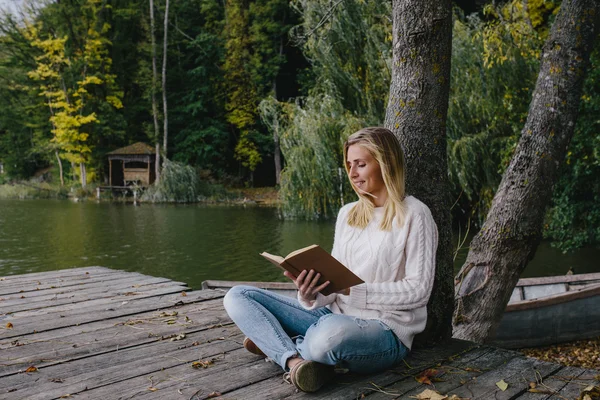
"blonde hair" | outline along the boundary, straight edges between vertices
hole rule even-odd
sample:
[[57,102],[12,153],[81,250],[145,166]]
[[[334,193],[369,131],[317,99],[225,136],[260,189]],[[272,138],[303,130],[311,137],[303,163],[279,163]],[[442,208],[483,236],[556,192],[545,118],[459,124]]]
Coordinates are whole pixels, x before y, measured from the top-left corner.
[[363,229],[367,226],[373,217],[374,211],[374,203],[368,198],[373,196],[358,189],[352,182],[349,175],[350,169],[347,160],[348,148],[352,145],[358,145],[367,150],[379,165],[388,196],[384,206],[384,215],[380,225],[380,229],[390,231],[395,217],[400,227],[404,224],[406,209],[404,204],[405,192],[405,156],[397,139],[391,131],[382,127],[368,127],[360,130],[351,135],[344,144],[344,165],[353,189],[359,198],[358,202],[349,212],[348,225]]

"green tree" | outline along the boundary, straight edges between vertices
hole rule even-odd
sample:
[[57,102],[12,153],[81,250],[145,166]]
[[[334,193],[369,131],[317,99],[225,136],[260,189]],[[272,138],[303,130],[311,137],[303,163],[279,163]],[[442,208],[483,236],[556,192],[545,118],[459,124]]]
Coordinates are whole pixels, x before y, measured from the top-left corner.
[[227,121],[234,127],[238,134],[238,138],[235,148],[235,158],[252,173],[263,159],[259,151],[256,127],[258,99],[257,90],[249,69],[251,58],[251,52],[249,36],[249,3],[245,0],[227,0],[226,5],[226,16],[227,20],[226,31],[226,55],[224,67],[225,73],[225,85],[229,99],[226,104],[227,116]]

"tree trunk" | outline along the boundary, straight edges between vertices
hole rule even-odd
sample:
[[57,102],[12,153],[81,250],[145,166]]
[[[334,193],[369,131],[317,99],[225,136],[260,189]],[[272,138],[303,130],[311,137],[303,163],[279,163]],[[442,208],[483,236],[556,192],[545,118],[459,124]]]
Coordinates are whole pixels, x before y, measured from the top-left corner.
[[80,164],[80,179],[82,188],[86,189],[87,180],[86,171],[86,167],[84,163],[82,161]]
[[163,130],[163,159],[167,159],[168,141],[168,124],[167,101],[166,78],[167,59],[168,37],[168,26],[169,4],[169,0],[166,0],[166,5],[164,19],[164,34],[163,53],[162,76],[162,86],[163,108],[164,127]]
[[[281,169],[282,171],[281,154],[279,134],[279,124],[278,115],[274,119],[273,135],[274,145],[274,159],[276,179],[276,185],[280,185]],[[275,100],[278,100],[277,91],[276,76],[273,81],[273,91]],[[281,37],[280,40],[279,55],[282,56],[283,54],[283,37]]]
[[467,259],[456,279],[456,307],[453,320],[455,337],[481,342],[492,338],[499,323],[506,305],[523,269],[532,258],[541,239],[543,221],[558,175],[560,165],[563,161],[574,130],[585,74],[596,33],[594,32],[600,7],[596,0],[564,0],[542,52],[540,71],[532,98],[529,113],[514,155],[502,179],[483,227],[472,241]]
[[151,29],[152,67],[152,109],[155,132],[156,155],[155,170],[155,183],[158,184],[160,177],[160,136],[158,120],[158,110],[156,98],[157,77],[156,54],[155,22],[154,21],[154,5],[153,0],[149,0],[150,13]]
[[446,139],[446,119],[448,107],[451,52],[452,19],[451,4],[450,0],[393,0],[393,55],[392,78],[386,115],[385,126],[392,130],[398,138],[406,155],[407,165],[407,194],[413,195],[425,203],[431,210],[439,231],[439,242],[436,259],[436,274],[432,294],[428,306],[428,324],[424,334],[417,336],[418,342],[433,342],[449,338],[451,334],[451,320],[453,300],[453,271],[449,185],[447,174]]
[[64,178],[62,162],[60,159],[59,155],[58,150],[55,150],[55,155],[58,163],[59,169],[59,173],[60,177],[61,187],[64,187]]

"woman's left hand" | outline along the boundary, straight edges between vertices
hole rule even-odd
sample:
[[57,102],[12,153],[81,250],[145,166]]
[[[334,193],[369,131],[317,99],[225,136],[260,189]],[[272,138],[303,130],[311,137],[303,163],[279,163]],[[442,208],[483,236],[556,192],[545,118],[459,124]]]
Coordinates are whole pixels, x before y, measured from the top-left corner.
[[287,271],[283,272],[285,276],[293,280],[298,290],[300,298],[307,302],[311,302],[315,300],[318,293],[330,284],[329,280],[322,284],[317,286],[317,284],[321,275],[313,270],[308,271],[304,270],[296,277]]

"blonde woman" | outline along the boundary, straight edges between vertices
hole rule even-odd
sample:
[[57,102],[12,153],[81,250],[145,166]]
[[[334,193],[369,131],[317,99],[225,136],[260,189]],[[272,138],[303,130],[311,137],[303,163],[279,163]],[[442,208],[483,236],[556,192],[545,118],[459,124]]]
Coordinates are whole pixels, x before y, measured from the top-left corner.
[[335,366],[357,373],[371,373],[394,367],[408,354],[415,335],[424,330],[427,317],[426,306],[433,286],[437,240],[437,228],[427,206],[415,198],[405,194],[405,163],[402,149],[392,132],[383,127],[363,128],[350,136],[344,145],[345,168],[358,200],[341,208],[336,223],[332,255],[366,282],[345,291],[325,296],[320,293],[330,282],[317,285],[320,276],[312,271],[304,271],[296,277],[286,272],[286,276],[293,280],[298,289],[298,298],[294,299],[249,286],[237,286],[230,290],[223,301],[227,312],[246,336],[244,347],[253,353],[270,357],[289,373],[289,379],[300,391],[315,392],[332,378]]

